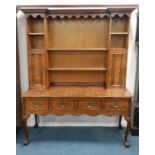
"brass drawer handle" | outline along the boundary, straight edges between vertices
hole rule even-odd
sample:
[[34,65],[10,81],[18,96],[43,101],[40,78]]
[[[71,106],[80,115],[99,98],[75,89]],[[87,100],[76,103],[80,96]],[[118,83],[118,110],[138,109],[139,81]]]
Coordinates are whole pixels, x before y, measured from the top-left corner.
[[113,104],[114,109],[115,108],[119,108],[119,102],[118,101],[114,101]]
[[93,107],[93,103],[90,101],[88,101],[87,106],[88,108],[92,108]]
[[64,101],[61,101],[59,105],[60,105],[61,108],[64,108],[66,104]]
[[35,101],[33,104],[34,107],[37,108],[40,106],[40,102],[39,101]]

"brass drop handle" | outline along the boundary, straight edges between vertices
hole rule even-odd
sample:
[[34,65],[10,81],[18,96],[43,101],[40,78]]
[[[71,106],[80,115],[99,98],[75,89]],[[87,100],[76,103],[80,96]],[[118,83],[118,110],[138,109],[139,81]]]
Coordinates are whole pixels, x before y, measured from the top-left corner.
[[40,102],[39,101],[35,101],[33,104],[35,108],[38,108],[40,106]]
[[61,107],[64,108],[66,103],[63,101],[61,101],[60,104]]
[[87,106],[88,108],[92,108],[93,107],[93,103],[90,101],[88,101]]
[[118,101],[114,101],[113,104],[114,109],[115,108],[119,108],[119,102]]

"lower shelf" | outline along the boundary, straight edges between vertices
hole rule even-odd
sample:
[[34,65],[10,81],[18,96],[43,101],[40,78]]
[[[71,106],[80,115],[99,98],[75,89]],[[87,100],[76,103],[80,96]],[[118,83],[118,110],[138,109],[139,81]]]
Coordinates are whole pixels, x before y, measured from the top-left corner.
[[98,70],[77,70],[79,69],[72,71],[71,68],[68,70],[53,70],[48,72],[49,82],[50,83],[60,83],[64,84],[62,86],[67,83],[69,84],[70,83],[76,83],[76,85],[77,87],[79,83],[105,83],[106,79],[106,71]]
[[51,71],[106,71],[108,70],[104,67],[52,67],[47,70]]

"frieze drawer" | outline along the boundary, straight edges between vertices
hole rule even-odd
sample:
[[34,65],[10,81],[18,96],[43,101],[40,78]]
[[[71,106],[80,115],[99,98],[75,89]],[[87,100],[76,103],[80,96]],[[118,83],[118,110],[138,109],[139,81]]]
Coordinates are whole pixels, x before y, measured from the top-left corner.
[[101,110],[102,109],[104,105],[102,103],[104,102],[102,100],[96,99],[82,99],[78,100],[78,106],[80,110],[93,111]]
[[105,103],[106,109],[127,109],[128,107],[128,100],[122,99],[109,99],[105,100]]
[[74,111],[75,107],[75,100],[73,99],[49,99],[49,103],[50,111],[55,112],[53,113],[58,112],[66,112],[64,113],[68,112],[66,113]]
[[38,114],[44,114],[48,112],[48,99],[46,98],[27,98],[25,104],[26,104],[25,107],[26,105],[25,111],[26,109],[25,113],[27,114],[31,113]]

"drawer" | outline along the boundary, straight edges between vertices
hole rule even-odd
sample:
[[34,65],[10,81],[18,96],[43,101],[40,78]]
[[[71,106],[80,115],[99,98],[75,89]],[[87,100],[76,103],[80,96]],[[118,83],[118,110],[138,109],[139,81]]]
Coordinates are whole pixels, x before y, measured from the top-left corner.
[[43,114],[47,112],[48,110],[48,99],[46,98],[29,98],[27,99],[26,100],[26,112],[28,113]]
[[102,108],[102,100],[94,99],[82,99],[78,101],[78,108],[82,110],[94,111],[95,110],[101,110]]
[[127,109],[128,107],[128,100],[122,99],[107,99],[109,100],[105,100],[105,103],[106,109]]
[[75,104],[75,100],[73,99],[50,99],[50,101],[49,99],[50,109],[57,110],[70,111],[74,110]]
[[104,114],[108,116],[113,116],[122,115],[126,117],[130,116],[128,109],[108,109],[104,111]]

